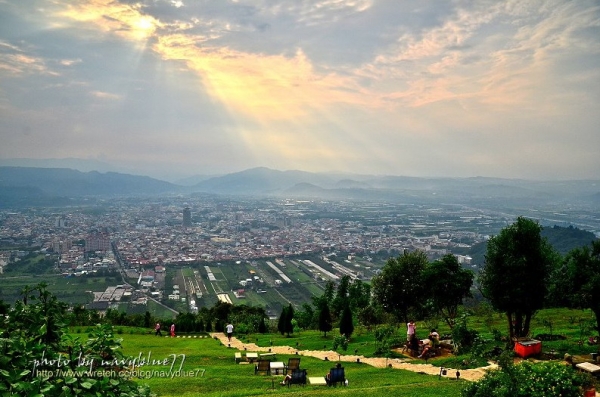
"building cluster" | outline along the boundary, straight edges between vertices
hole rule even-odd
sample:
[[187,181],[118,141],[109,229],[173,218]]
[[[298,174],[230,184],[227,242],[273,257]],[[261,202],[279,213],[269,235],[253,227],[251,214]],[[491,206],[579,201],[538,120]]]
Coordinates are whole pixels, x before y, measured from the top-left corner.
[[[142,201],[115,200],[98,211],[70,208],[63,212],[44,210],[0,213],[0,241],[6,244],[38,246],[44,251],[59,254],[61,267],[77,273],[114,266],[117,259],[127,268],[153,268],[188,262],[212,262],[282,257],[314,253],[333,252],[364,256],[396,254],[405,250],[422,250],[434,258],[483,240],[487,231],[504,222],[478,210],[429,208],[407,205],[267,200],[246,201],[238,200],[196,199],[183,202],[177,198]],[[460,260],[468,262],[468,258],[464,257]]]

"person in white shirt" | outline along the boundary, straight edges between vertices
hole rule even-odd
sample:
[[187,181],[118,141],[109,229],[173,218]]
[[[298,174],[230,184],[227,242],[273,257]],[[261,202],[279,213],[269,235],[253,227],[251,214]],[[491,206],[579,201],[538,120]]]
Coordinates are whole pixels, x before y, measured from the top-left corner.
[[228,323],[227,327],[226,325],[226,330],[227,336],[229,341],[231,341],[231,339],[233,332],[233,325],[230,323]]
[[420,358],[424,358],[429,351],[430,349],[435,348],[439,345],[439,335],[436,329],[432,329],[428,337],[429,341],[429,345],[425,347],[422,352],[418,357]]

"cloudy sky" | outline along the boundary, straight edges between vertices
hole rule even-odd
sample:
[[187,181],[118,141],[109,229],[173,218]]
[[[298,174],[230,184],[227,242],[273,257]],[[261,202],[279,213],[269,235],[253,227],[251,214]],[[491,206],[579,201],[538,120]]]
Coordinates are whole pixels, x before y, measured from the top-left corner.
[[393,175],[470,177],[483,176],[536,179],[599,179],[600,172],[600,2],[596,0],[175,0],[0,0],[0,159],[27,158],[75,158],[99,160],[133,172],[160,177],[233,172],[259,166],[282,170],[329,171]]

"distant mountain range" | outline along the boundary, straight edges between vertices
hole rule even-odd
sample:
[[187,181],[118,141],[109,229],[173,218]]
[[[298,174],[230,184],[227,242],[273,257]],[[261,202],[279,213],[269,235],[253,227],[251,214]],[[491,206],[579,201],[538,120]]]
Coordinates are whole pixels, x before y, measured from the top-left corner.
[[185,194],[203,193],[208,194],[332,199],[376,200],[387,200],[419,203],[428,202],[463,203],[482,201],[493,203],[517,202],[521,205],[535,206],[540,203],[583,203],[600,206],[600,180],[537,181],[478,177],[470,178],[422,178],[399,176],[382,176],[351,174],[315,173],[300,171],[281,171],[264,168],[255,168],[222,176],[190,178],[177,184],[148,177],[113,172],[81,171],[64,168],[45,168],[0,166],[0,207],[11,207],[17,205],[44,205],[49,203],[69,202],[77,198],[90,197],[157,195],[170,193]]

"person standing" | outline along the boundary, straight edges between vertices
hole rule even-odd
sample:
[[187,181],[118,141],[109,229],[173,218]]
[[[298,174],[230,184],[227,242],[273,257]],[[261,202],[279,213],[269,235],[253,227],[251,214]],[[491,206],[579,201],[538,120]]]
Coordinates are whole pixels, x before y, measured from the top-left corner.
[[160,323],[158,321],[155,326],[155,336],[162,336],[161,327]]
[[175,337],[175,325],[173,322],[170,328],[170,335],[171,337]]
[[407,341],[410,341],[413,335],[415,335],[416,331],[416,325],[414,321],[412,320],[407,323]]
[[233,333],[233,325],[231,323],[227,323],[229,324],[226,327],[226,331],[229,342],[231,342],[231,338]]

